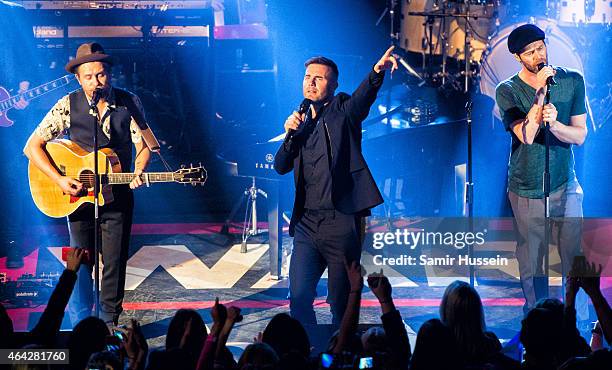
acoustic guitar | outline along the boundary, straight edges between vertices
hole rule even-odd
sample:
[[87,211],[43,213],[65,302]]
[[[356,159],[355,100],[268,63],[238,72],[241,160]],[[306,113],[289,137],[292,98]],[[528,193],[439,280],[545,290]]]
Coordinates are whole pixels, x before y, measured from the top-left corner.
[[[62,175],[72,177],[83,183],[83,194],[78,196],[72,196],[63,192],[59,186],[30,161],[28,168],[30,190],[35,204],[45,215],[57,218],[67,216],[75,211],[82,205],[88,203],[94,203],[94,154],[83,149],[75,143],[68,140],[54,140],[47,143],[45,149],[51,159],[51,163]],[[118,156],[110,148],[102,148],[98,153],[98,166],[100,177],[100,193],[98,200],[100,207],[113,201],[112,190],[112,185],[119,184],[128,184],[136,177],[134,173],[122,173]],[[186,168],[184,167],[173,172],[155,172],[143,173],[141,177],[144,183],[172,182],[195,185],[203,185],[207,179],[207,171],[201,166],[192,166]]]

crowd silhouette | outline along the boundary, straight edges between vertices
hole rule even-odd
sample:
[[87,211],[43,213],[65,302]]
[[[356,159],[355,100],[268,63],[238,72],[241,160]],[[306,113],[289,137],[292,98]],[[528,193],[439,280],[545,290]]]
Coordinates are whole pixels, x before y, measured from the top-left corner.
[[[612,342],[612,311],[600,288],[600,269],[578,257],[566,281],[564,302],[551,298],[542,300],[521,320],[520,341],[524,347],[524,359],[520,362],[503,354],[501,342],[491,331],[487,331],[482,301],[477,291],[465,282],[455,281],[446,288],[439,307],[439,318],[427,320],[418,330],[415,347],[412,351],[401,315],[394,304],[391,283],[382,273],[369,274],[366,284],[381,304],[381,324],[359,334],[358,328],[362,291],[365,285],[361,266],[356,262],[346,264],[351,289],[347,307],[339,329],[330,337],[325,352],[313,353],[309,336],[298,320],[285,313],[276,314],[236,361],[227,346],[227,340],[242,316],[239,307],[221,304],[218,299],[210,310],[212,324],[209,331],[198,311],[188,309],[178,310],[170,322],[164,348],[150,349],[138,322],[132,319],[126,328],[109,328],[105,322],[95,317],[85,318],[75,326],[69,337],[70,363],[65,369],[129,369],[133,370],[156,369],[242,369],[297,370],[333,368],[358,369],[463,370],[484,369],[573,370],[612,369],[612,354],[606,344]],[[68,255],[67,265],[39,321],[30,332],[17,335],[5,308],[0,304],[0,348],[56,349],[61,322],[83,257],[79,248]],[[575,298],[579,289],[583,289],[592,301],[598,320],[589,344],[580,334],[576,326]],[[48,365],[12,365],[17,369],[46,369]],[[62,368],[56,365],[48,368]]]

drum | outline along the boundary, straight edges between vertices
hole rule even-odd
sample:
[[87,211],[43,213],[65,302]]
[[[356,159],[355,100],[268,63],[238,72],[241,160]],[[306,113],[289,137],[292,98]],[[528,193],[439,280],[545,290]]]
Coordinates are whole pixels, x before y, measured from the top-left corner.
[[470,38],[471,60],[475,61],[479,61],[486,47],[489,35],[495,29],[495,25],[499,21],[502,11],[505,11],[500,1],[480,0],[463,0],[459,1],[448,1],[446,4],[447,12],[451,14],[458,14],[467,15],[469,10],[470,18],[467,23],[465,17],[449,17],[447,21],[449,24],[448,31],[447,56],[459,60],[465,60],[465,43],[466,29],[470,30]]
[[610,24],[612,21],[612,0],[563,0],[558,2],[557,6],[559,25],[564,26],[576,26],[582,24]]
[[[510,33],[513,29],[527,22],[521,22],[501,28],[498,34],[490,41],[489,46],[484,54],[481,61],[480,76],[480,88],[481,92],[495,99],[495,88],[502,81],[510,77],[520,71],[521,65],[508,50],[507,45],[507,40]],[[576,49],[572,40],[558,27],[556,21],[541,18],[531,22],[545,31],[548,56],[548,62],[552,65],[557,65],[577,70],[583,73],[584,70],[582,60]],[[496,105],[494,113],[497,118],[501,118]]]
[[[470,13],[478,16],[469,20],[469,29],[471,33],[470,41],[471,53],[471,59],[474,61],[479,61],[486,47],[489,34],[494,29],[495,21],[493,17],[494,6],[474,5],[470,7]],[[449,29],[447,56],[457,59],[464,60],[465,56],[464,50],[466,31],[466,20],[463,18],[454,18],[450,20]]]
[[[428,45],[429,27],[425,27],[426,18],[422,16],[417,16],[409,15],[410,12],[429,12],[439,9],[435,6],[438,2],[434,0],[403,0],[401,9],[403,17],[400,34],[400,46],[407,51],[422,53],[429,53]],[[443,30],[441,26],[445,23],[442,18],[435,18],[432,35],[433,55],[442,55],[442,44],[438,41]]]

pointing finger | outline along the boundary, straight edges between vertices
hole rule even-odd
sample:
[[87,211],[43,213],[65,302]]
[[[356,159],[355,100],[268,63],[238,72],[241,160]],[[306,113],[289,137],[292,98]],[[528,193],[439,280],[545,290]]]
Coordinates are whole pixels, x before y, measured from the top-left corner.
[[390,56],[392,51],[394,50],[395,46],[393,45],[391,45],[386,51],[384,54],[384,56],[388,57]]

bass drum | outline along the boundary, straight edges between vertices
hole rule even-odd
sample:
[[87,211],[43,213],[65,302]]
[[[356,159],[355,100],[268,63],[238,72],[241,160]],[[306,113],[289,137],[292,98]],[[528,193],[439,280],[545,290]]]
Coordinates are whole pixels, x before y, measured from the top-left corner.
[[[509,78],[520,71],[521,65],[508,50],[507,41],[509,34],[517,27],[528,22],[518,22],[500,29],[499,33],[491,39],[489,46],[484,54],[481,61],[480,76],[480,88],[481,92],[495,100],[495,91],[496,87],[500,82]],[[577,70],[583,74],[584,70],[582,61],[573,42],[557,25],[555,21],[547,19],[536,19],[535,22],[529,22],[538,26],[545,32],[549,64],[556,65]],[[494,111],[495,117],[501,118],[496,104]]]

